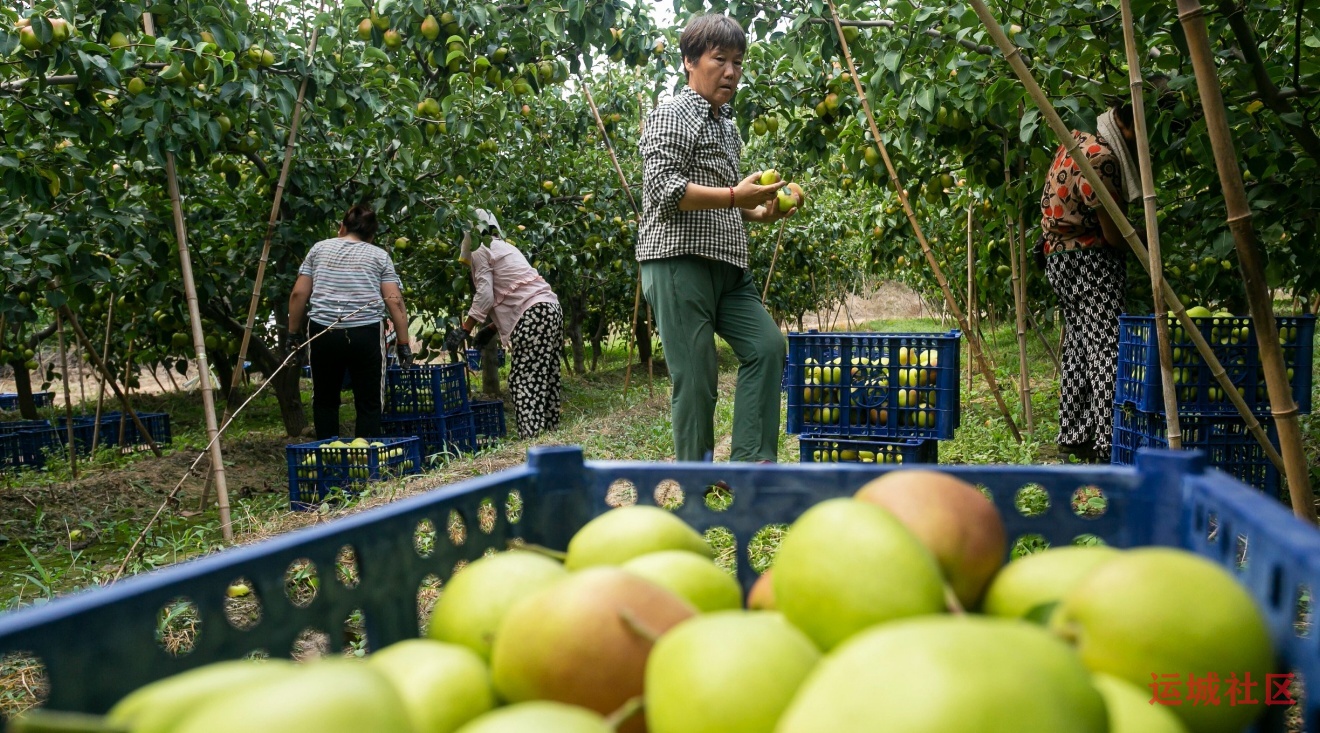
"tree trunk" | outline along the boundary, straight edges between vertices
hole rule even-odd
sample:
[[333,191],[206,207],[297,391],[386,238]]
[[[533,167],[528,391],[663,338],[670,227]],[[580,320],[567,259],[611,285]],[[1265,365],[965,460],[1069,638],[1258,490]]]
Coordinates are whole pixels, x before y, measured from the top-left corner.
[[271,381],[280,409],[281,418],[285,427],[286,435],[293,437],[299,436],[307,426],[307,419],[301,399],[301,394],[299,381],[300,371],[291,362],[291,368],[286,368],[274,376]]
[[[307,426],[307,417],[301,400],[300,377],[301,372],[296,360],[292,360],[280,372],[276,371],[287,352],[282,348],[279,355],[274,352],[254,330],[249,345],[248,358],[256,370],[261,372],[266,380],[270,380],[278,401],[286,435],[297,438]],[[233,319],[231,315],[207,301],[201,305],[209,317],[223,328],[228,334],[241,338],[245,329],[243,324]],[[228,387],[230,380],[222,380],[223,386]],[[216,365],[219,370],[221,363],[228,363],[221,359]],[[236,400],[239,396],[235,394],[229,397]],[[286,330],[277,324],[281,331]]]
[[501,395],[499,375],[498,351],[501,341],[497,338],[493,338],[483,347],[481,355],[482,375],[482,392],[496,397]]
[[16,394],[18,398],[19,408],[22,418],[26,420],[36,420],[40,419],[33,399],[30,373],[23,363],[13,363]]
[[597,321],[597,326],[591,339],[592,353],[592,360],[591,371],[596,371],[600,360],[603,355],[603,339],[607,321],[603,314],[598,314]]
[[573,358],[573,372],[579,376],[585,373],[584,352],[584,343],[582,331],[583,305],[584,298],[580,296],[574,300],[570,315],[569,332]]

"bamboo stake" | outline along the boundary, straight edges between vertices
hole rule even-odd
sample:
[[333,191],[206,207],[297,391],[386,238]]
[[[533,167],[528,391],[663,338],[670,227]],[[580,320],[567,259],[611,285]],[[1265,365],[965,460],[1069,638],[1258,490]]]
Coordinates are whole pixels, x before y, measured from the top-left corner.
[[1135,38],[1131,0],[1121,0],[1122,23],[1129,74],[1135,132],[1143,198],[1145,226],[1150,260],[1149,273],[1152,288],[1161,382],[1167,425],[1167,437],[1170,449],[1182,449],[1182,438],[1176,388],[1173,376],[1172,354],[1169,341],[1169,332],[1162,290],[1164,276],[1157,213],[1157,200],[1152,168],[1142,86],[1143,82],[1140,57]]
[[[282,165],[275,192],[253,288],[246,321],[235,368],[231,378],[230,395],[237,389],[245,372],[243,366],[246,359],[260,299],[260,295],[282,201],[293,156],[306,93],[310,78],[310,70],[319,34],[319,24],[313,27],[306,53],[309,72],[302,80],[294,107]],[[220,424],[227,422],[231,414],[230,400],[226,398],[226,408]],[[323,2],[319,6],[318,13],[325,8]],[[204,492],[202,499],[204,504],[207,498]]]
[[[972,228],[973,224],[973,207],[969,204],[967,212],[967,297],[966,301],[969,319],[975,321],[977,311],[979,307],[975,297],[974,277],[975,251]],[[973,360],[967,359],[967,390],[969,394],[973,388],[973,381],[974,367]]]
[[[174,155],[167,151],[165,157],[167,181],[174,219],[174,226],[182,276],[188,307],[193,343],[199,374],[202,400],[206,427],[210,445],[211,466],[214,473],[222,533],[225,542],[233,542],[233,535],[227,486],[225,478],[222,449],[219,439],[218,426],[202,325],[187,239],[186,226],[183,215]],[[155,36],[154,21],[151,13],[143,13],[143,27],[148,35]]]
[[[1020,57],[1020,52],[1005,35],[983,0],[968,0],[1044,117],[1085,178],[1095,190],[1102,204],[1118,227],[1122,236],[1144,267],[1150,268],[1148,254],[1121,208],[1110,193],[1084,155],[1080,153],[1077,143]],[[1166,280],[1163,284],[1164,296],[1216,380],[1237,409],[1248,429],[1261,445],[1266,455],[1281,472],[1285,470],[1282,458],[1228,376],[1212,349],[1187,313],[1180,299]]]
[[954,315],[967,337],[970,349],[1013,436],[1020,444],[1023,438],[1000,391],[992,369],[986,361],[979,336],[969,327],[965,313],[958,307],[947,282],[909,202],[876,124],[868,99],[863,89],[845,38],[834,0],[828,0],[836,33],[874,139],[874,144],[881,155],[908,220],[939,283],[949,309]]
[[1296,516],[1315,525],[1317,515],[1298,420],[1298,409],[1293,399],[1274,317],[1270,293],[1265,280],[1260,246],[1255,235],[1250,208],[1230,131],[1201,6],[1199,0],[1177,0],[1180,21],[1186,37],[1226,206],[1229,227],[1233,234],[1275,422],[1284,459],[1292,508]]
[[[1027,244],[1025,220],[1019,205],[1017,266],[1021,276],[1019,283],[1021,303],[1021,311],[1018,315],[1020,360],[1025,366],[1026,360],[1025,313],[1029,312],[1027,305],[1027,266],[1025,253]],[[1024,394],[1023,404],[1028,434],[1034,433],[1034,410],[1032,404],[1030,374],[1028,367],[1023,366],[1021,371],[1022,387]]]
[[[642,220],[641,212],[632,193],[629,185],[620,165],[612,143],[585,79],[581,79],[581,84],[599,131],[605,143],[615,170],[625,191],[639,227]],[[630,386],[632,345],[636,335],[635,332],[640,310],[642,289],[640,267],[639,267],[633,314],[629,325],[628,338],[627,363],[625,373],[624,394],[626,395]],[[649,388],[653,391],[653,367],[649,372]],[[650,338],[650,320],[648,312],[647,321],[648,338]]]
[[1061,367],[1059,355],[1055,352],[1054,347],[1045,336],[1032,311],[1028,309],[1027,314],[1028,320],[1032,331],[1037,335],[1043,346],[1045,351],[1050,358],[1053,364],[1055,378],[1058,378]]
[[[100,424],[105,392],[106,381],[102,377],[99,387],[91,447],[91,451],[94,456],[97,447],[100,429]],[[106,319],[106,333],[104,341],[102,356],[102,363],[108,359],[108,350],[111,334],[111,328],[114,305],[114,299],[110,297]]]
[[1009,143],[1006,135],[1003,139],[1003,154],[1005,190],[1015,207],[1019,212],[1019,220],[1016,230],[1011,216],[1006,218],[1006,224],[1011,270],[1011,282],[1014,300],[1016,333],[1018,344],[1019,366],[1019,397],[1023,416],[1029,433],[1033,432],[1034,422],[1031,412],[1030,381],[1026,351],[1025,299],[1024,277],[1025,273],[1020,265],[1018,234],[1022,228],[1020,203],[1010,194],[1011,176],[1009,160]]
[[77,452],[74,440],[74,428],[71,395],[68,377],[68,364],[67,353],[64,335],[63,320],[57,310],[56,315],[56,324],[61,363],[61,375],[64,389],[67,443],[71,473],[73,480],[78,479]]
[[[127,346],[124,369],[123,383],[125,387],[125,396],[126,402],[132,389],[129,380],[132,373],[132,362],[135,340],[130,338]],[[117,440],[117,444],[121,456],[124,452],[125,444],[126,422],[127,418],[125,413],[121,412],[119,419],[119,426]]]
[[127,397],[120,388],[104,362],[99,357],[92,348],[90,341],[81,327],[75,314],[66,305],[60,307],[60,311],[73,329],[79,341],[93,359],[96,366],[120,402],[124,412],[131,418],[144,438],[156,457],[162,457],[162,452],[143,423],[133,410]]
[[764,286],[761,303],[764,307],[768,290],[777,260],[777,255],[779,254],[786,225],[786,218],[781,223],[774,252],[773,251],[772,259]]

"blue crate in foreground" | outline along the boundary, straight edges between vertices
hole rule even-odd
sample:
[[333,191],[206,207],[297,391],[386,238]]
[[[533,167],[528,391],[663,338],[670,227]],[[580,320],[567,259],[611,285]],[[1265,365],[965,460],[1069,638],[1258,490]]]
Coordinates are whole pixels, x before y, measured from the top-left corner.
[[959,373],[961,332],[953,331],[943,334],[809,332],[788,334],[789,345],[787,373],[784,380],[787,393],[787,433],[824,435],[952,439],[961,419]]
[[296,511],[313,509],[337,491],[348,496],[357,492],[367,483],[417,473],[421,467],[420,441],[415,437],[395,438],[369,438],[370,446],[332,446],[334,442],[350,443],[334,438],[286,447],[289,482],[290,508]]
[[472,411],[454,414],[411,417],[382,417],[382,431],[387,435],[397,437],[413,436],[419,438],[421,456],[425,459],[438,455],[449,456],[476,451],[475,432]]
[[838,438],[830,436],[802,435],[799,439],[800,463],[858,463],[929,464],[938,463],[938,441],[931,439]]
[[473,400],[472,409],[475,431],[476,448],[479,450],[494,446],[506,437],[507,431],[504,404],[502,400],[477,401]]
[[[62,711],[102,712],[127,693],[148,682],[211,662],[242,657],[256,649],[286,657],[305,629],[340,629],[351,615],[361,612],[370,649],[418,636],[417,596],[428,575],[448,583],[458,562],[478,560],[488,549],[503,550],[513,538],[563,550],[572,534],[593,517],[608,510],[611,487],[631,487],[641,503],[654,505],[656,487],[675,481],[688,498],[674,512],[700,531],[724,526],[735,537],[738,577],[746,589],[756,578],[747,549],[755,534],[770,524],[792,522],[809,507],[825,499],[850,495],[876,476],[901,467],[846,464],[765,466],[752,464],[585,462],[578,447],[532,448],[526,464],[254,544],[236,548],[0,616],[0,654],[25,654],[45,665],[49,682],[48,707]],[[1113,546],[1171,545],[1193,550],[1226,567],[1261,604],[1280,655],[1280,669],[1299,672],[1308,680],[1320,679],[1320,645],[1295,631],[1298,595],[1302,588],[1320,588],[1320,532],[1294,518],[1285,508],[1219,471],[1205,470],[1202,456],[1193,452],[1142,451],[1135,466],[943,466],[941,470],[987,488],[1002,513],[1010,539],[1035,534],[1054,544],[1068,544],[1081,535],[1096,535]],[[190,653],[171,657],[157,642],[159,612],[182,596],[194,602],[202,631]],[[462,545],[439,540],[425,557],[416,550],[417,531],[446,527],[452,511],[473,529],[492,503],[498,511],[489,532],[469,530]],[[263,604],[263,618],[252,628],[237,630],[226,619],[227,587],[243,577]],[[285,594],[285,574],[292,563],[306,560],[321,570],[323,580],[313,601],[296,608]],[[1099,489],[1109,504],[1098,518],[1074,515],[1070,501],[1079,488]],[[1045,513],[1026,517],[1013,506],[1019,489],[1037,485],[1051,497]],[[332,580],[337,560],[345,546],[353,549],[360,582],[352,587]],[[697,498],[716,480],[728,484],[735,500],[722,512]],[[1257,726],[1258,733],[1282,733],[1284,707],[1266,708],[1277,717]],[[1320,726],[1320,698],[1304,699],[1307,728]],[[522,510],[511,517],[505,507],[515,493]],[[105,659],[115,660],[114,674],[104,674]],[[1242,548],[1248,548],[1245,567],[1237,561]]]
[[387,369],[383,415],[391,417],[411,417],[445,415],[464,412],[470,410],[469,401],[466,365],[462,363],[425,365],[407,368],[391,367]]
[[[1204,451],[1207,463],[1272,496],[1278,495],[1281,482],[1278,471],[1254,436],[1250,433],[1241,417],[1235,414],[1231,416],[1209,415],[1179,415],[1179,423],[1184,449]],[[1119,465],[1133,465],[1138,450],[1144,448],[1168,448],[1168,428],[1165,414],[1143,412],[1130,405],[1120,406],[1114,406],[1111,461]],[[1259,421],[1277,450],[1279,444],[1273,418],[1261,417]]]
[[[1247,405],[1256,415],[1269,415],[1271,410],[1254,327],[1250,317],[1221,317],[1193,318],[1193,320]],[[1162,382],[1154,316],[1124,316],[1120,317],[1119,357],[1115,397],[1117,403],[1131,402],[1141,411],[1164,413]],[[1238,415],[1237,410],[1212,375],[1209,365],[1201,358],[1181,324],[1175,321],[1170,324],[1170,347],[1179,413],[1204,415],[1223,414]],[[1315,326],[1315,315],[1275,318],[1285,363],[1289,371],[1294,400],[1302,414],[1312,411],[1312,369]]]

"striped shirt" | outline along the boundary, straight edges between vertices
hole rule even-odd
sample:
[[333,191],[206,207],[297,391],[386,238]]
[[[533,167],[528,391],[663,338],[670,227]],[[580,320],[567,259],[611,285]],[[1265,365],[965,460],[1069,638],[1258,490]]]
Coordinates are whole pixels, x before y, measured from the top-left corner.
[[347,328],[378,323],[389,317],[381,293],[381,284],[389,282],[402,285],[388,253],[373,244],[342,238],[319,241],[310,249],[297,274],[309,276],[312,280],[312,293],[309,299],[309,318],[324,327]]
[[739,209],[731,208],[680,212],[678,206],[689,182],[710,187],[734,187],[741,181],[740,166],[742,142],[731,117],[732,106],[721,107],[719,118],[711,118],[711,104],[686,85],[681,91],[655,108],[648,118],[640,144],[644,165],[643,194],[643,215],[635,259],[643,261],[686,255],[695,255],[728,263],[743,269],[748,268],[748,236]]

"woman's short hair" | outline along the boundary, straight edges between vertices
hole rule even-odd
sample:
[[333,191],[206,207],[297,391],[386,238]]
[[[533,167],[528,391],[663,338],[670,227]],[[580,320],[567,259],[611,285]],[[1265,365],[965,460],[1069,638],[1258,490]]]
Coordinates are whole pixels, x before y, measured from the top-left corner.
[[342,222],[343,226],[349,233],[357,236],[365,242],[373,242],[378,229],[378,222],[375,212],[366,205],[358,204],[349,209]]
[[702,15],[694,18],[685,29],[680,38],[679,45],[683,58],[696,62],[710,49],[723,49],[745,53],[747,46],[746,32],[738,22],[729,16],[721,15]]
[[1129,129],[1134,129],[1134,110],[1131,102],[1122,102],[1114,106],[1116,117]]

